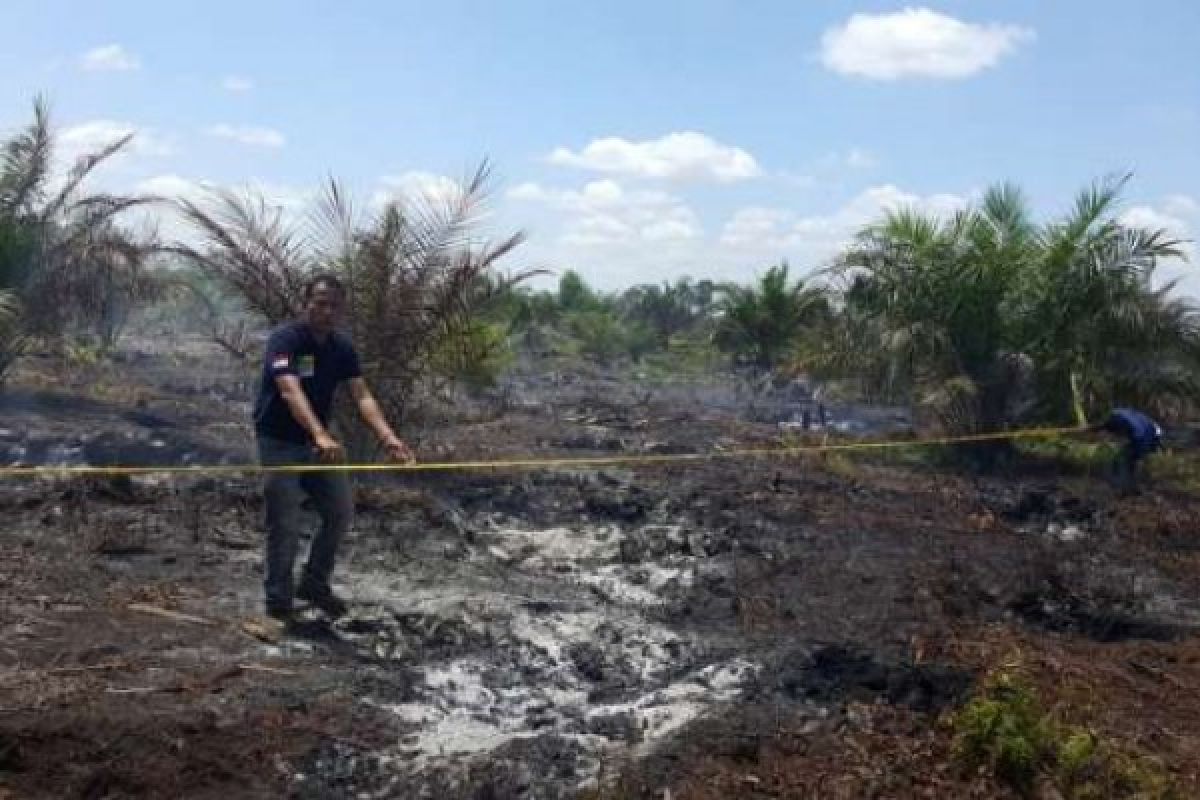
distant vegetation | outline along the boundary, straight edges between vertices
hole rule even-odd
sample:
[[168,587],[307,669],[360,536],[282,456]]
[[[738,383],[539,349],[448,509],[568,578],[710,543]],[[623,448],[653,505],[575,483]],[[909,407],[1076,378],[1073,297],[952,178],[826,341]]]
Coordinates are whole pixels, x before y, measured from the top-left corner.
[[[593,364],[642,380],[734,370],[762,377],[812,376],[862,399],[910,404],[927,419],[953,431],[988,430],[1019,421],[1075,422],[1092,419],[1114,404],[1130,403],[1170,416],[1193,414],[1200,399],[1200,316],[1195,305],[1154,284],[1154,273],[1165,258],[1182,258],[1180,244],[1164,232],[1123,225],[1116,208],[1128,178],[1103,180],[1079,193],[1071,212],[1049,221],[1034,220],[1018,188],[1005,184],[989,190],[979,203],[947,219],[898,209],[864,229],[833,263],[798,276],[786,262],[767,267],[750,285],[684,278],[612,292],[598,291],[572,269],[561,270],[556,290],[529,288],[530,271],[502,274],[497,263],[519,251],[521,233],[481,243],[477,223],[489,180],[484,164],[450,196],[407,195],[370,214],[357,213],[340,185],[331,181],[308,226],[295,226],[259,197],[216,191],[204,201],[88,194],[84,180],[95,167],[128,145],[128,137],[77,161],[64,176],[54,173],[53,142],[45,104],[38,100],[31,125],[0,145],[0,380],[30,348],[112,347],[135,313],[181,323],[210,337],[238,359],[253,356],[253,332],[297,313],[303,278],[319,268],[339,271],[350,286],[350,323],[370,377],[394,415],[402,419],[412,403],[453,390],[476,391],[494,384],[516,363]],[[186,243],[157,241],[128,224],[129,212],[144,205],[173,203],[194,231]]]

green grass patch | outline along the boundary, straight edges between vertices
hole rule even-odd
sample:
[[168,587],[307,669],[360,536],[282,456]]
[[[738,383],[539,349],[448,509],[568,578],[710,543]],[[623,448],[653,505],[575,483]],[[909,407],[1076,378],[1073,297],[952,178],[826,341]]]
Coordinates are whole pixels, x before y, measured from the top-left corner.
[[1003,671],[991,679],[953,718],[956,760],[967,770],[987,769],[1000,781],[1024,796],[1031,796],[1039,786],[1052,785],[1065,800],[1172,800],[1179,797],[1162,763],[1148,756],[1132,753],[1086,729],[1061,723],[1057,717],[1045,710],[1032,688],[1012,671]]
[[[1072,436],[1021,440],[1014,445],[1022,457],[1034,461],[1050,462],[1058,466],[1063,472],[1097,478],[1105,478],[1110,475],[1121,446],[1118,442],[1110,440],[1096,441]],[[1147,481],[1154,485],[1173,488],[1192,493],[1200,493],[1200,453],[1193,449],[1165,449],[1148,456],[1143,463],[1142,470]]]
[[998,779],[1022,792],[1031,792],[1038,777],[1054,765],[1056,754],[1056,735],[1052,721],[1043,711],[1031,690],[1008,673],[1002,673],[989,684],[982,693],[973,698],[955,717],[956,755],[966,768],[974,769],[987,765]]
[[659,351],[646,354],[638,361],[629,365],[627,377],[645,386],[665,386],[682,381],[718,382],[723,379],[729,361],[707,342],[678,336],[671,340],[670,349],[665,352]]
[[1155,483],[1174,487],[1187,492],[1200,494],[1200,454],[1194,450],[1176,450],[1157,453],[1147,459],[1146,470],[1148,478]]
[[1027,459],[1054,462],[1066,471],[1098,477],[1103,477],[1109,473],[1120,448],[1119,444],[1112,441],[1094,441],[1072,436],[1056,436],[1043,438],[1017,440],[1014,445],[1018,453]]

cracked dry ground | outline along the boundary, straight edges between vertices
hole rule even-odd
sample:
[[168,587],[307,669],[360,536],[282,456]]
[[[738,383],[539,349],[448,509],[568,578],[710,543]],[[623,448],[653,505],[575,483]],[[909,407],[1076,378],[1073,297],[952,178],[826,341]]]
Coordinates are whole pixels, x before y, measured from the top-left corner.
[[[1200,500],[1164,489],[1123,501],[1095,482],[1031,468],[1018,476],[971,476],[951,469],[813,460],[716,461],[650,469],[415,475],[359,488],[357,529],[344,550],[339,577],[356,608],[336,625],[310,616],[295,634],[272,644],[249,635],[240,623],[257,613],[261,506],[254,481],[6,481],[1,489],[0,797],[570,797],[580,792],[630,797],[1007,797],[1006,788],[954,767],[946,718],[990,669],[1018,661],[1049,707],[1130,749],[1159,757],[1185,797],[1200,796],[1200,651],[1193,631],[1200,620]],[[592,406],[512,414],[491,424],[452,427],[425,441],[427,451],[458,458],[517,453],[583,455],[601,427],[629,446],[699,450],[718,440],[770,443],[771,430],[678,410]]]

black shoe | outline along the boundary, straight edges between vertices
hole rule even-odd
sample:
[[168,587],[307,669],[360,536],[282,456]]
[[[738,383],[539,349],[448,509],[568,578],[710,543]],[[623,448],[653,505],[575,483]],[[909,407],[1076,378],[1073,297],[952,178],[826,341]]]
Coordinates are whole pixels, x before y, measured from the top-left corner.
[[268,606],[266,610],[267,616],[284,623],[289,624],[294,621],[295,613],[293,607],[273,606]]
[[312,585],[302,584],[296,592],[297,597],[310,603],[315,607],[334,619],[344,616],[348,611],[348,604],[327,588],[319,588]]

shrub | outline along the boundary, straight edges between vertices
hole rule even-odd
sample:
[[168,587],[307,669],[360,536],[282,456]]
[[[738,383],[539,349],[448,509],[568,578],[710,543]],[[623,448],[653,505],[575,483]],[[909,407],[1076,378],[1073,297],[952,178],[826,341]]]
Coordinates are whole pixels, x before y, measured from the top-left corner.
[[1132,800],[1172,800],[1176,795],[1173,783],[1162,765],[1153,759],[1125,751],[1088,730],[1063,725],[1045,711],[1032,689],[1010,670],[997,674],[953,718],[956,757],[966,769],[976,769],[984,765],[1001,781],[1026,796],[1041,782],[1051,782],[1066,800],[1109,800],[1117,797]]

